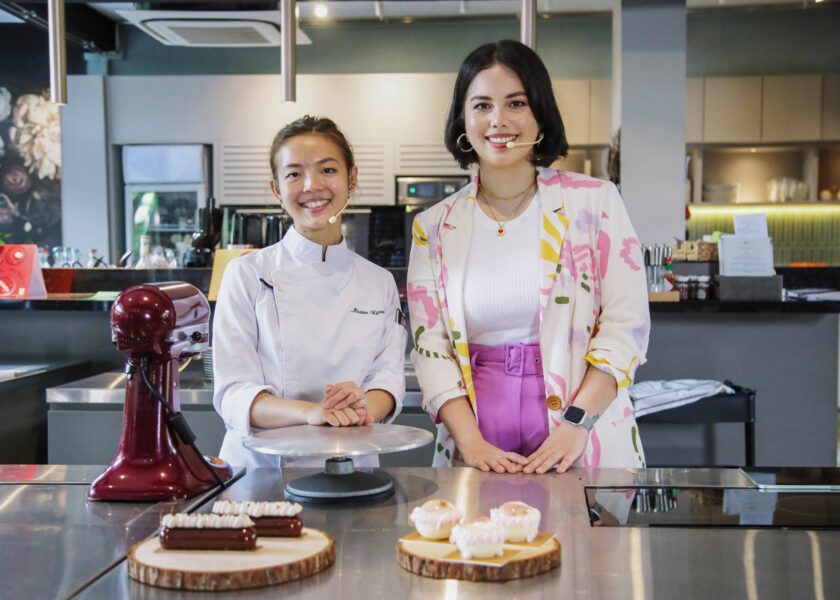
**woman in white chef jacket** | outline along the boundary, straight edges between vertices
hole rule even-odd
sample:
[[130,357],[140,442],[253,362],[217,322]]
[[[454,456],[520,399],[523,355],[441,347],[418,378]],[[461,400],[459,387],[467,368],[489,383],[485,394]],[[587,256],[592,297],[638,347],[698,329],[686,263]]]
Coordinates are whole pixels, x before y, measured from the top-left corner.
[[[305,116],[280,129],[270,149],[271,190],[294,223],[280,243],[233,260],[226,268],[214,316],[214,406],[223,419],[227,430],[219,456],[236,466],[323,466],[323,459],[283,459],[250,451],[241,441],[256,430],[300,425],[361,426],[371,422],[392,421],[400,411],[405,391],[404,372],[405,335],[397,290],[392,274],[350,251],[342,236],[340,215],[356,186],[357,170],[350,145],[330,119]],[[366,456],[356,461],[359,466],[377,466],[378,456]]]

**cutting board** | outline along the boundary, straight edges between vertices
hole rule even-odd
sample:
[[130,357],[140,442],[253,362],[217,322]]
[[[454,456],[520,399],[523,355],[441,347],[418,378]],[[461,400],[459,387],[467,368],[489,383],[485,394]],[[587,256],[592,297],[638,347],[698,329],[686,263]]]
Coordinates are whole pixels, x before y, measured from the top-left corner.
[[402,568],[421,576],[439,579],[445,578],[472,581],[499,582],[536,576],[558,567],[561,561],[561,548],[558,540],[550,533],[541,532],[534,542],[505,543],[503,556],[498,558],[466,560],[462,558],[456,546],[446,540],[428,540],[414,533],[400,539],[397,544],[397,562]]
[[258,538],[256,551],[192,551],[166,550],[161,547],[157,536],[136,544],[130,549],[127,560],[129,577],[148,585],[166,588],[202,591],[225,591],[247,589],[279,584],[315,575],[331,566],[335,561],[335,543],[327,533],[314,529],[304,528],[300,538]]

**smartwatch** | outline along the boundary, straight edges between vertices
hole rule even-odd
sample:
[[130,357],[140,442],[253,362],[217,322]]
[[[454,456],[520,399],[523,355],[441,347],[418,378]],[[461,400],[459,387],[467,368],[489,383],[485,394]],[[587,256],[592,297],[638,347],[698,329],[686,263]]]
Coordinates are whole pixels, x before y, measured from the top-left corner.
[[562,420],[573,425],[585,428],[588,432],[592,431],[594,424],[593,419],[582,409],[576,406],[570,405],[562,413]]

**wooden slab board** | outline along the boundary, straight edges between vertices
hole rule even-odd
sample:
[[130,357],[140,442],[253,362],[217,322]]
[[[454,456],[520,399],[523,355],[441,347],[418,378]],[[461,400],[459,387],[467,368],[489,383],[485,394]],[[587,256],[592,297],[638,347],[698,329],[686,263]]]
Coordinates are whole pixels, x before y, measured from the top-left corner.
[[561,561],[561,550],[559,542],[553,535],[541,533],[542,544],[516,544],[508,543],[504,545],[505,556],[495,565],[487,563],[494,561],[475,560],[471,561],[454,559],[461,555],[454,544],[443,541],[418,540],[416,536],[406,536],[397,542],[397,562],[403,568],[413,573],[427,577],[441,579],[446,578],[473,581],[499,582],[536,576],[558,567]]
[[130,577],[145,584],[166,588],[205,591],[222,591],[255,588],[283,583],[311,576],[328,568],[335,562],[335,543],[327,533],[314,529],[304,528],[300,538],[258,538],[256,551],[178,551],[161,549],[157,535],[133,546],[128,553],[128,573]]
[[648,292],[648,296],[649,302],[679,302],[680,298],[679,291],[675,290],[664,292]]

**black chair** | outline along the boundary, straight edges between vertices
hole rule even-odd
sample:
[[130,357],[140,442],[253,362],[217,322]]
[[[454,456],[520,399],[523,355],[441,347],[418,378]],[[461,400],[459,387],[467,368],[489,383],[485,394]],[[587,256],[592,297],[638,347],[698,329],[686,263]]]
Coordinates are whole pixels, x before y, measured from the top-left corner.
[[705,398],[696,402],[678,407],[650,414],[637,418],[638,423],[677,424],[744,423],[745,449],[745,466],[750,467],[755,466],[755,390],[736,385],[729,381],[723,382],[734,390],[736,394],[721,394]]

